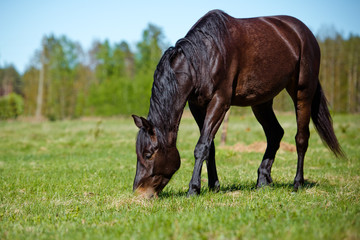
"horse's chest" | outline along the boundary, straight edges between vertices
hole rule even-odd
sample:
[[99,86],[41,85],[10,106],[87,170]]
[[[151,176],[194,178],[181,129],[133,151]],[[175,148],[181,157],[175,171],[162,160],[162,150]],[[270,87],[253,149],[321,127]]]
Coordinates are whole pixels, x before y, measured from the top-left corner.
[[208,104],[212,97],[212,93],[211,89],[208,88],[210,87],[203,87],[201,88],[197,88],[189,97],[189,101],[197,105],[198,106],[205,106]]

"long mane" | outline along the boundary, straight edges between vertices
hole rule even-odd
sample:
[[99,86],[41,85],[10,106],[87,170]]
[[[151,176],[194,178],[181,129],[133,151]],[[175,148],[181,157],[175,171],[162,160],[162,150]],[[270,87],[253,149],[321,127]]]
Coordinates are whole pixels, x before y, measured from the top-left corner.
[[155,71],[154,76],[154,82],[153,82],[148,119],[159,131],[156,132],[159,141],[165,143],[166,139],[163,135],[171,130],[170,128],[174,126],[176,120],[171,116],[173,112],[173,105],[176,100],[177,95],[178,91],[176,77],[175,73],[171,67],[171,59],[175,56],[177,51],[174,47],[170,47],[163,55]]
[[184,38],[178,40],[175,46],[182,49],[186,58],[192,66],[196,73],[196,77],[208,77],[210,65],[209,64],[210,59],[216,54],[222,57],[223,64],[226,64],[225,57],[226,59],[226,50],[225,43],[229,38],[230,33],[227,26],[230,16],[221,10],[214,10],[209,12],[204,16],[192,27]]

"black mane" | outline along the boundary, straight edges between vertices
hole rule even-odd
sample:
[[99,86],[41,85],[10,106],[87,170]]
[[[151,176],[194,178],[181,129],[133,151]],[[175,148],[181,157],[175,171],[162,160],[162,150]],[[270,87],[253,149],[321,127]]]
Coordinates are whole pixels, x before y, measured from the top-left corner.
[[[192,66],[196,73],[196,77],[207,77],[210,72],[206,67],[211,67],[209,63],[211,57],[217,54],[222,57],[223,64],[226,64],[225,60],[226,56],[226,49],[224,45],[225,41],[229,38],[229,33],[227,25],[230,16],[221,10],[214,10],[209,12],[198,21],[189,31],[185,37],[177,41],[176,46],[182,49],[185,56]],[[201,66],[205,67],[205,69],[201,69]],[[209,42],[212,46],[208,46]],[[208,40],[208,43],[204,42]],[[213,50],[217,48],[217,51]]]

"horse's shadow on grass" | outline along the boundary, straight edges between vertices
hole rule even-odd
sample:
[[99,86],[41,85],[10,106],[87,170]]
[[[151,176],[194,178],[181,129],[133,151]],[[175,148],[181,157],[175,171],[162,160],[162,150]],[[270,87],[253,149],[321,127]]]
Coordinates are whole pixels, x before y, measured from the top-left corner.
[[[229,192],[240,191],[244,191],[248,190],[253,191],[261,190],[263,188],[279,189],[283,189],[294,190],[294,186],[293,182],[274,182],[269,185],[261,188],[257,188],[255,183],[239,184],[232,184],[223,186],[220,188],[220,192]],[[319,184],[318,183],[313,181],[305,180],[304,185],[299,189],[309,189],[314,187]]]
[[[257,191],[265,188],[274,189],[283,189],[288,190],[292,192],[297,192],[294,190],[294,186],[293,182],[284,182],[282,183],[276,182],[269,185],[261,188],[257,188],[256,183],[248,182],[250,183],[242,184],[231,184],[225,185],[220,187],[220,191],[215,194],[225,194],[230,192],[243,191]],[[179,191],[166,191],[162,192],[159,194],[159,198],[170,198],[187,197],[187,191],[181,191],[183,190]],[[314,181],[306,180],[305,179],[304,185],[299,189],[310,189],[318,185],[318,183]],[[205,187],[203,187],[201,192],[200,192],[199,196],[206,194],[214,191],[212,191]]]

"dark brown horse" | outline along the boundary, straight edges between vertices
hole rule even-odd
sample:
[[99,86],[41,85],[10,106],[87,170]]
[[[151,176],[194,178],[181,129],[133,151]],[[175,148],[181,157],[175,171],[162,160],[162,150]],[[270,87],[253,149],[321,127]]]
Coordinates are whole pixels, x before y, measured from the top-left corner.
[[219,10],[215,10],[208,13],[193,26],[185,37],[181,39],[164,53],[155,71],[149,113],[147,119],[133,115],[136,126],[140,128],[136,142],[137,166],[133,190],[148,198],[157,195],[165,186],[180,166],[180,156],[176,146],[178,128],[185,104],[188,100],[190,109],[199,127],[201,134],[194,151],[195,161],[193,174],[190,182],[188,195],[199,194],[201,186],[200,176],[204,159],[207,164],[209,189],[219,190],[219,184],[215,162],[215,149],[213,139],[230,105],[243,106],[251,106],[256,118],[263,127],[267,140],[267,148],[258,171],[257,187],[272,183],[271,168],[284,132],[277,120],[272,107],[274,97],[285,88],[294,102],[297,122],[296,146],[298,155],[297,171],[294,182],[295,190],[304,183],[303,171],[304,157],[308,147],[309,131],[309,122],[311,117],[321,138],[336,156],[344,156],[334,133],[326,99],[318,79],[320,59],[320,52],[318,44],[312,33],[301,21],[289,16],[279,16],[242,19],[236,19]]

